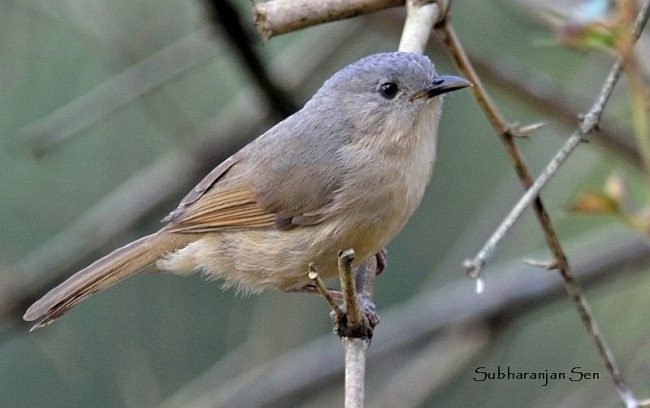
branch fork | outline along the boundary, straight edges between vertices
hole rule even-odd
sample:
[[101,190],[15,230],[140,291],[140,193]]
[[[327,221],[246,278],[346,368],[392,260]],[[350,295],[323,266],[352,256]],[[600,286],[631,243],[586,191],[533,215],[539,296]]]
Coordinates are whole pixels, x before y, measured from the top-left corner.
[[[319,275],[314,264],[310,264],[308,276],[316,287],[318,291],[325,299],[332,310],[332,317],[335,323],[334,331],[342,338],[348,338],[371,339],[374,328],[379,320],[375,312],[375,307],[370,298],[372,291],[371,287],[372,281],[367,275],[375,272],[373,268],[367,268],[366,263],[355,270],[352,269],[352,263],[355,258],[355,250],[349,249],[337,253],[341,293],[333,292],[326,287]],[[335,298],[343,298],[343,306],[337,303]]]

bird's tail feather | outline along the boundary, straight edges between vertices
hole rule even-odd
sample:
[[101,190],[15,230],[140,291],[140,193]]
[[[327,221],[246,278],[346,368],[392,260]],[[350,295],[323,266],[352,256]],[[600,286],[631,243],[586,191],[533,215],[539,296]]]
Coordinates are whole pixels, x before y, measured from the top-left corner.
[[141,238],[114,251],[81,270],[51,290],[31,306],[25,313],[23,317],[26,321],[37,321],[31,330],[42,327],[52,322],[60,317],[71,308],[91,295],[112,285],[134,274],[153,263],[167,252],[173,251],[187,244],[189,238],[181,235],[158,232]]

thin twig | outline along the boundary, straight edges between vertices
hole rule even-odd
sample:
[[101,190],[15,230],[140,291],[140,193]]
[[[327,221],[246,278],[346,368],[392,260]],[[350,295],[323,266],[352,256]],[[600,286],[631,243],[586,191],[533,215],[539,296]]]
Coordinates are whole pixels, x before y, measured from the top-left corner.
[[267,2],[259,3],[254,6],[255,21],[262,38],[269,39],[274,36],[294,31],[311,26],[333,21],[345,19],[391,7],[396,7],[404,4],[405,0],[323,0],[316,2],[312,0],[274,0]]
[[368,338],[360,338],[345,336],[341,338],[345,353],[345,395],[344,404],[345,408],[360,408],[364,407],[365,393],[365,380],[366,352],[370,344]]
[[342,318],[343,313],[341,309],[331,294],[318,274],[318,273],[313,262],[309,264],[309,270],[308,275],[309,279],[313,282],[321,296],[323,296],[327,302],[334,313],[335,321],[339,322]]
[[[363,265],[357,269],[358,278],[362,281],[359,289],[355,284],[351,266],[354,256],[354,250],[348,250],[339,253],[339,265],[341,288],[345,297],[347,311],[347,330],[357,331],[356,336],[345,335],[342,339],[345,356],[345,407],[350,408],[363,407],[365,396],[364,386],[365,378],[366,352],[370,344],[372,329],[379,319],[371,323],[365,316],[361,314],[360,298],[357,294],[357,289],[362,293],[363,299],[367,300],[371,298],[373,281],[377,270],[376,257],[366,263],[373,262],[374,268],[369,265]],[[407,15],[399,47],[399,51],[422,53],[431,34],[432,29],[440,14],[438,5],[429,0],[407,0]]]
[[[510,228],[528,206],[533,202],[538,217],[544,231],[547,242],[555,257],[555,263],[563,278],[567,290],[578,312],[585,327],[595,343],[599,352],[623,402],[629,407],[637,407],[638,403],[629,386],[624,379],[608,345],[602,335],[587,303],[580,290],[545,210],[539,197],[541,189],[580,142],[586,138],[587,134],[596,129],[604,108],[621,73],[623,64],[623,57],[619,57],[613,66],[592,108],[582,119],[579,127],[569,139],[540,176],[489,240],[477,257],[464,263],[470,276],[478,276],[481,268]],[[474,87],[479,103],[486,113],[488,119],[497,130],[512,159],[518,174],[525,185],[530,183],[524,173],[529,173],[522,160],[516,160],[516,156],[520,156],[514,144],[511,127],[507,126],[478,81],[480,85]],[[449,49],[456,52],[455,59],[468,67],[471,74],[476,76],[459,44],[449,23],[443,23],[441,31]],[[638,38],[648,19],[650,1],[646,1],[637,17],[634,28],[634,38]],[[450,47],[449,43],[458,43],[455,48]]]
[[[460,72],[470,80],[474,85],[471,90],[483,112],[499,137],[522,184],[525,189],[531,188],[533,182],[532,177],[520,151],[516,145],[515,140],[519,133],[515,127],[507,123],[487,92],[480,78],[476,73],[461,43],[448,19],[443,19],[441,25],[437,28],[437,32]],[[543,230],[546,241],[553,254],[558,268],[568,270],[569,266],[556,233],[551,223],[550,218],[540,198],[535,196],[533,205],[537,218]],[[472,269],[468,269],[470,276],[478,277],[478,273]]]

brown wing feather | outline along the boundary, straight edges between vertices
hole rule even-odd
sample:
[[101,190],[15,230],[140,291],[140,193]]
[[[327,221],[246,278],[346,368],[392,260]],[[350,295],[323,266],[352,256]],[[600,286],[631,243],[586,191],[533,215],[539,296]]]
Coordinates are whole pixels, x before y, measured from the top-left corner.
[[210,191],[206,193],[199,199],[185,209],[183,213],[169,225],[168,230],[172,232],[183,233],[203,233],[225,228],[261,228],[274,226],[276,215],[260,207],[257,202],[256,195],[249,186],[244,183],[240,183],[222,188],[217,185]]
[[175,210],[164,219],[170,223],[165,230],[170,232],[183,233],[204,233],[225,228],[259,228],[273,226],[275,221],[275,215],[261,207],[257,202],[257,196],[246,181],[246,177],[239,175],[235,165],[241,160],[236,154],[223,162],[202,179],[184,198]]

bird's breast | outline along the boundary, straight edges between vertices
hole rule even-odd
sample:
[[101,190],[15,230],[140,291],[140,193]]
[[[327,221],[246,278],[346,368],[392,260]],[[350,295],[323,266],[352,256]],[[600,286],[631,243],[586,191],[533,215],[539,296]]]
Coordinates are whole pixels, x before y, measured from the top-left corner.
[[369,246],[374,249],[383,247],[401,230],[420,203],[430,178],[435,156],[435,135],[409,135],[417,139],[406,149],[387,149],[376,151],[367,146],[351,147],[347,153],[350,162],[357,165],[349,171],[347,179],[337,197],[334,211],[340,214],[349,214],[346,218],[351,228],[345,228],[349,238],[358,246]]

